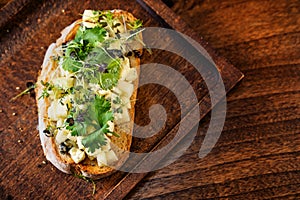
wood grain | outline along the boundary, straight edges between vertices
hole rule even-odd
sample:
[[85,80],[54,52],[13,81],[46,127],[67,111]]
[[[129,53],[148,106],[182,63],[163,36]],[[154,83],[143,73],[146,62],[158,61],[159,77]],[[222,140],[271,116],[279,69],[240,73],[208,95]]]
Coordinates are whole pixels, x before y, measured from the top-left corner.
[[1,8],[6,5],[9,1],[10,0],[0,0],[0,8]]
[[[210,116],[206,116],[200,123],[198,130],[192,129],[197,135],[191,146],[179,160],[165,168],[149,174],[126,198],[133,199],[300,199],[300,108],[299,104],[300,92],[300,4],[298,0],[264,0],[260,1],[250,0],[204,0],[198,1],[166,0],[173,10],[179,15],[221,55],[245,74],[244,80],[228,94],[227,116],[223,132],[212,152],[203,159],[198,159],[198,152],[208,127]],[[10,31],[11,35],[1,33],[1,75],[1,95],[0,104],[2,109],[0,130],[1,134],[0,149],[1,176],[0,198],[35,199],[86,199],[93,198],[91,194],[92,189],[90,184],[59,172],[48,163],[43,165],[44,158],[41,151],[35,127],[37,123],[33,99],[26,97],[4,109],[7,100],[18,92],[14,87],[19,86],[24,90],[26,80],[35,80],[41,59],[44,53],[48,44],[59,36],[58,31],[78,17],[76,12],[71,12],[71,8],[79,7],[80,3],[55,4],[53,0],[36,7],[29,5],[15,17],[12,24],[6,26],[1,31]],[[148,25],[160,26],[159,20],[154,20],[145,11],[140,12],[141,7],[132,2],[128,2],[129,10],[139,17]],[[123,178],[125,174],[114,174],[111,181],[106,178],[104,184],[98,181],[96,197],[101,197],[104,191],[112,187]],[[49,8],[56,11],[65,9],[65,13],[57,17],[57,22],[47,18]],[[152,101],[141,100],[140,106],[148,107],[153,103],[159,102],[159,97],[155,97]],[[161,88],[150,87],[140,91],[141,98],[151,90],[153,94]],[[149,119],[139,120],[147,114],[141,112],[137,119],[140,125],[146,125]],[[114,1],[98,4],[103,8],[109,5],[123,8]],[[37,7],[44,15],[35,15],[34,11]],[[169,130],[174,122],[170,120],[165,130]],[[27,24],[22,22],[22,16],[28,16]],[[57,188],[60,184],[66,186],[57,193]],[[13,36],[17,43],[8,43]],[[135,151],[141,151],[152,147],[150,146]],[[31,23],[33,29],[25,29]],[[28,53],[33,59],[25,59]],[[177,112],[170,108],[169,112],[173,114]],[[31,161],[23,160],[30,155]],[[83,7],[88,7],[91,2],[87,2]],[[47,31],[47,26],[56,27]],[[41,35],[31,35],[38,31]],[[181,60],[179,65],[187,65]],[[144,142],[136,140],[137,145]],[[175,102],[173,109],[178,109]],[[15,111],[18,116],[11,116]],[[8,58],[4,55],[15,55]],[[47,33],[49,37],[42,37]],[[4,146],[2,141],[7,141]],[[27,119],[31,119],[29,125]]]
[[[9,99],[25,88],[26,82],[30,81],[35,82],[45,52],[48,45],[59,37],[59,31],[79,17],[83,10],[88,8],[99,9],[108,9],[119,8],[127,10],[144,21],[145,26],[170,26],[178,30],[196,35],[182,22],[178,21],[177,26],[172,22],[171,17],[178,19],[175,14],[169,11],[169,22],[147,12],[136,2],[132,1],[125,5],[122,1],[104,1],[100,3],[96,1],[69,1],[62,3],[55,0],[48,1],[28,0],[11,0],[0,12],[3,17],[0,22],[0,38],[1,44],[0,49],[1,81],[0,94],[1,112],[0,131],[2,138],[0,146],[1,163],[0,170],[1,179],[0,188],[1,199],[11,198],[20,199],[87,199],[91,198],[100,199],[107,197],[118,199],[123,197],[147,174],[127,174],[123,172],[117,172],[111,176],[96,182],[96,194],[92,196],[92,186],[88,183],[69,175],[61,173],[50,164],[46,162],[41,149],[37,131],[36,107],[34,99],[26,96],[15,101],[9,103]],[[131,150],[135,152],[146,152],[164,147],[173,138],[180,123],[180,107],[173,93],[167,88],[152,85],[139,89],[137,107],[140,112],[135,117],[137,124],[146,125],[149,121],[147,113],[151,105],[158,103],[164,106],[168,114],[168,118],[162,130],[154,136],[146,139],[135,138]],[[190,84],[197,93],[197,97],[200,103],[201,114],[200,118],[204,117],[212,107],[205,82],[189,63],[182,58],[167,52],[154,50],[153,55],[145,55],[141,61],[147,63],[156,62],[171,66],[185,76]],[[207,47],[215,60],[224,81],[227,92],[243,77],[242,73],[217,55],[207,45],[203,39],[198,41]],[[190,95],[185,87],[180,87],[181,95],[184,99],[183,106],[187,108],[182,115],[187,115],[191,109],[198,109],[198,105],[188,104]],[[189,132],[198,121],[190,121],[187,117],[185,120],[189,125],[182,137]],[[159,162],[161,158],[157,158],[152,162],[153,166]],[[220,81],[211,75],[209,79],[213,81]],[[158,76],[153,70],[149,72],[154,77]],[[168,16],[166,8],[163,17]],[[169,45],[177,45],[175,41]],[[136,160],[129,159],[129,163]]]
[[129,195],[127,199],[300,199],[299,173],[300,145],[299,141],[300,137],[300,56],[300,3],[296,0],[287,1],[281,0],[276,1],[266,0],[262,1],[226,0],[219,1],[215,0],[191,1],[171,0],[167,2],[174,11],[178,14],[214,48],[245,74],[244,80],[228,95],[227,116],[223,132],[217,144],[211,153],[206,158],[198,159],[197,154],[206,132],[209,121],[209,115],[201,122],[195,142],[178,161],[167,167],[151,174]]

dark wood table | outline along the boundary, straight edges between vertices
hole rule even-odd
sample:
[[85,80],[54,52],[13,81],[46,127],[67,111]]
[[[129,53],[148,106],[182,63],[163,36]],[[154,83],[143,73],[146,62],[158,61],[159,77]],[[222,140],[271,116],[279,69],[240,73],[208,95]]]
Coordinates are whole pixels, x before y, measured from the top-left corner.
[[[228,106],[226,121],[222,134],[216,146],[210,154],[202,160],[196,156],[200,145],[195,143],[180,160],[166,168],[151,174],[128,196],[133,199],[147,198],[160,199],[209,199],[213,198],[224,199],[300,199],[300,0],[264,0],[260,1],[246,0],[207,0],[199,1],[169,0],[165,2],[214,48],[231,63],[245,74],[245,79],[227,95]],[[200,139],[206,128],[201,128],[197,131]],[[204,127],[207,123],[208,117],[200,125]]]
[[[196,138],[186,152],[175,162],[162,169],[147,174],[140,182],[132,181],[137,184],[125,198],[128,199],[300,199],[300,67],[300,0],[264,0],[258,1],[246,0],[205,0],[201,1],[191,0],[165,0],[166,4],[190,26],[195,31],[188,31],[201,35],[219,55],[226,58],[231,64],[244,73],[245,77],[227,96],[227,109],[225,125],[220,138],[211,152],[206,157],[199,159],[198,153],[209,125],[210,114],[206,115],[199,123],[199,128],[191,131],[197,132]],[[35,199],[43,197],[47,199],[60,198],[86,199],[101,198],[100,194],[116,183],[103,184],[98,181],[96,196],[91,195],[91,184],[60,173],[48,163],[44,163],[44,158],[40,149],[37,134],[33,127],[37,125],[36,118],[36,108],[32,106],[35,100],[25,97],[20,101],[10,104],[6,102],[16,91],[13,86],[23,86],[12,84],[9,92],[6,85],[1,85],[1,121],[0,134],[4,139],[0,141],[8,148],[0,148],[1,171],[0,175],[0,198],[7,199]],[[14,58],[6,58],[10,62],[1,67],[11,68],[15,71],[1,74],[3,82],[7,83],[11,80],[21,84],[19,80],[23,77],[35,79],[37,68],[36,64],[40,59],[25,60],[20,61]],[[46,45],[59,35],[56,30],[51,30],[48,38],[37,38],[32,43],[39,41],[41,48],[31,47],[25,49],[28,53],[21,51],[16,56],[21,59],[23,55],[43,55]],[[31,63],[34,69],[30,72],[22,70],[18,75],[16,68],[21,61],[28,67]],[[20,119],[15,125],[13,120],[18,117],[33,117],[28,127]],[[24,14],[35,17],[34,11],[29,9]],[[77,17],[72,12],[66,20],[71,21]],[[23,37],[29,37],[35,31],[25,30],[29,33]],[[46,4],[40,8],[46,10],[52,3]],[[42,25],[37,21],[37,30],[42,30]],[[22,18],[17,18],[14,23],[22,22]],[[25,4],[31,0],[19,0]],[[13,10],[11,16],[20,11]],[[28,154],[32,160],[27,162]],[[17,116],[11,116],[16,110]],[[3,6],[7,1],[0,1]],[[61,9],[56,4],[54,9]],[[16,49],[7,48],[9,52]],[[3,104],[11,106],[2,108]],[[58,182],[65,186],[60,188]],[[31,144],[36,146],[30,149]],[[112,178],[121,178],[116,175]],[[21,26],[14,29],[22,29]],[[4,126],[9,123],[9,127]]]

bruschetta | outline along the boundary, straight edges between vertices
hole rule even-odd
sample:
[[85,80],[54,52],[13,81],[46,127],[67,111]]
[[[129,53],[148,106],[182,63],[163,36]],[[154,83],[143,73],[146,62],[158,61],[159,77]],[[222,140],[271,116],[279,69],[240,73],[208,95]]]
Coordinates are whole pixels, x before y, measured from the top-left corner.
[[38,110],[38,129],[42,147],[46,158],[59,170],[66,173],[75,173],[94,179],[98,179],[111,174],[117,169],[124,164],[128,157],[132,140],[132,134],[134,122],[135,105],[143,44],[142,39],[142,22],[128,12],[120,10],[107,10],[103,11],[85,10],[82,17],[64,29],[60,38],[48,47],[38,78],[35,90]]

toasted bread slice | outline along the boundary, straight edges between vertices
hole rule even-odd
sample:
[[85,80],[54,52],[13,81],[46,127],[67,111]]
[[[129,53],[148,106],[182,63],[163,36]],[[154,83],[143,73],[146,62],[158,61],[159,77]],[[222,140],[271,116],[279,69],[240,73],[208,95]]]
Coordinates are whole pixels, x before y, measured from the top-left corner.
[[[112,150],[114,151],[118,158],[117,162],[110,166],[99,166],[95,160],[92,160],[87,157],[82,161],[76,164],[69,154],[64,154],[60,152],[57,142],[55,141],[55,137],[50,137],[45,135],[44,131],[47,127],[49,119],[48,114],[48,110],[51,104],[51,99],[47,98],[40,98],[43,93],[44,87],[41,83],[41,81],[46,82],[51,80],[56,73],[55,72],[57,67],[57,62],[53,61],[52,57],[57,55],[57,49],[61,48],[62,44],[65,44],[74,38],[78,29],[82,22],[81,18],[64,29],[60,38],[54,43],[50,45],[46,53],[37,82],[36,93],[36,98],[38,110],[38,129],[42,147],[47,160],[48,160],[58,169],[63,172],[81,174],[86,177],[89,177],[93,179],[98,179],[109,175],[121,166],[128,159],[130,148],[132,141],[132,134],[134,122],[134,114],[135,112],[134,107],[137,94],[138,78],[131,82],[134,86],[134,90],[131,97],[130,108],[128,111],[130,118],[130,122],[122,125],[116,125],[114,131],[121,137],[110,137]],[[112,12],[114,17],[122,16],[123,19],[127,22],[132,22],[137,19],[131,14],[125,11],[119,10],[113,10]],[[140,66],[140,57],[129,56],[130,66],[132,68],[136,68],[137,73],[139,76]],[[142,45],[138,51],[142,52]],[[142,38],[140,33],[138,37]]]

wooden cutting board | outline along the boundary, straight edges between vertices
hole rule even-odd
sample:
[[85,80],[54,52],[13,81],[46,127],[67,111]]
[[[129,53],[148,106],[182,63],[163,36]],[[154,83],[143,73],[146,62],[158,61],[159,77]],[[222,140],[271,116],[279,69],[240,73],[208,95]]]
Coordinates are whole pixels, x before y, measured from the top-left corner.
[[[93,198],[98,199],[120,199],[125,197],[147,173],[134,173],[116,172],[111,176],[95,182],[96,192],[92,194],[93,188],[91,183],[59,171],[46,161],[41,148],[37,129],[37,110],[34,98],[29,96],[24,96],[12,102],[8,101],[14,96],[26,88],[26,82],[35,82],[47,47],[59,37],[62,29],[75,20],[79,18],[84,9],[96,9],[100,10],[117,8],[129,11],[144,22],[144,27],[158,27],[171,28],[192,37],[206,49],[216,64],[223,80],[227,92],[242,79],[243,74],[216,54],[203,39],[196,34],[177,16],[160,1],[143,0],[123,2],[125,1],[66,1],[62,2],[57,0],[44,1],[32,0],[15,0],[10,2],[0,10],[0,24],[1,28],[0,37],[1,44],[0,49],[0,66],[1,73],[0,80],[1,84],[0,91],[1,95],[0,102],[0,133],[2,137],[0,147],[0,199],[12,198],[19,199],[87,199]],[[138,152],[150,152],[165,146],[174,136],[181,121],[180,104],[174,100],[174,94],[164,87],[154,84],[150,84],[139,88],[136,109],[135,123],[141,126],[147,125],[150,121],[148,114],[150,106],[154,104],[160,104],[165,108],[168,118],[162,129],[154,136],[146,139],[134,138],[131,151]],[[177,71],[184,75],[196,93],[200,105],[189,105],[187,115],[194,109],[200,108],[200,120],[210,111],[212,107],[205,82],[195,68],[182,58],[169,52],[154,49],[152,54],[145,53],[142,59],[142,63],[160,63],[172,67]],[[185,131],[187,135],[198,122],[190,122],[190,128]],[[159,158],[154,162],[159,162]]]

